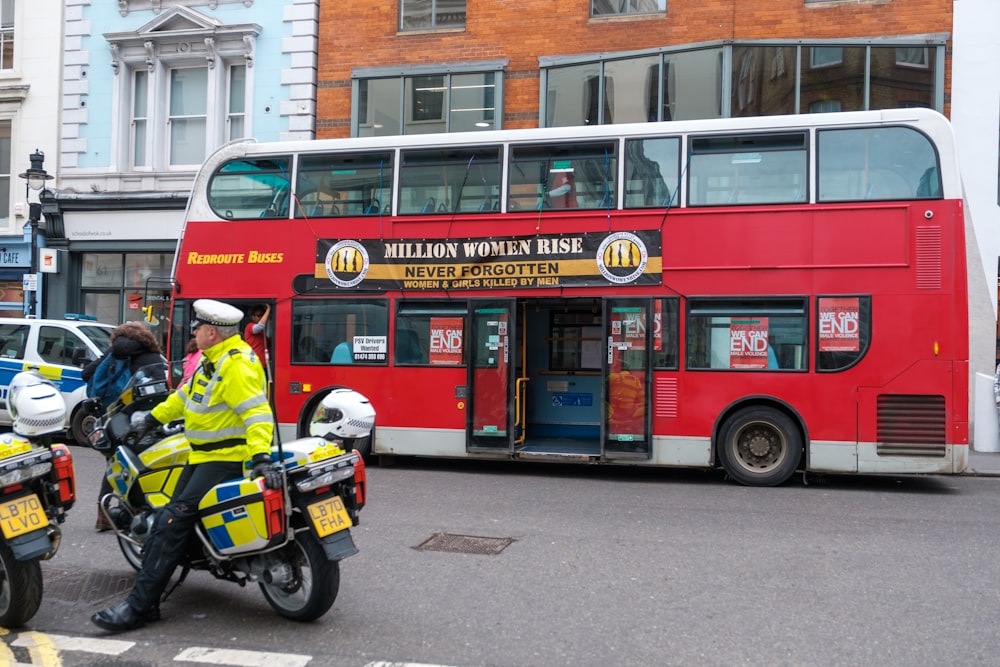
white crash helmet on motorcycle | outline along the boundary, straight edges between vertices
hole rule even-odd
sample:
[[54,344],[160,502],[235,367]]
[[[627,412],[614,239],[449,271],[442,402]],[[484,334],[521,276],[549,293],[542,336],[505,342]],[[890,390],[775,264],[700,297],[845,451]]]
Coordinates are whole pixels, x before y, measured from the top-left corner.
[[11,419],[13,431],[20,435],[29,437],[62,431],[65,427],[66,404],[62,395],[52,382],[38,374],[30,371],[24,371],[16,374],[12,379],[7,392],[7,410]]
[[332,439],[356,439],[368,436],[374,426],[375,412],[368,399],[356,391],[346,388],[339,388],[333,390],[323,398],[313,413],[309,426],[309,435]]

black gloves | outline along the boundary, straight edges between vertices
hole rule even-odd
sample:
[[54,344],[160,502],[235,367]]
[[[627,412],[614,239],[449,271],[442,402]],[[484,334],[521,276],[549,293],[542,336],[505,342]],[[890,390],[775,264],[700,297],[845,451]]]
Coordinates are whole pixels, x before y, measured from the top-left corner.
[[282,478],[280,470],[275,466],[271,464],[271,460],[269,454],[256,454],[251,461],[251,469],[250,480],[263,476],[265,480],[266,487],[272,489],[278,489],[282,487]]
[[151,414],[147,414],[142,421],[132,426],[129,430],[128,435],[134,442],[138,443],[153,429],[161,425]]

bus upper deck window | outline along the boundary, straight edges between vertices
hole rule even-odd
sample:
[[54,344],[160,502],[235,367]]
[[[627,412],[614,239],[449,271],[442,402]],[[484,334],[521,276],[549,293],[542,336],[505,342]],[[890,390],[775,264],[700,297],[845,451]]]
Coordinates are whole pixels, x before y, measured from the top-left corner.
[[290,159],[286,157],[270,157],[272,158],[234,160],[222,165],[211,178],[208,187],[208,202],[218,216],[228,219],[283,218],[288,216],[289,190],[289,169]]
[[882,127],[878,128],[831,129],[817,131],[818,202],[921,199],[941,199],[942,191],[937,154],[929,138],[915,129],[904,127]]
[[655,138],[630,139],[625,142],[625,208],[664,207],[674,207],[679,205],[677,189],[680,177],[680,139],[675,137],[659,137]]
[[688,172],[688,203],[692,206],[717,206],[758,204],[803,203],[808,202],[807,179],[807,145],[805,132],[785,134],[756,134],[696,137],[691,139]]
[[590,144],[529,145],[515,146],[511,149],[508,209],[513,210],[584,209],[604,209],[617,207],[617,144],[603,142]]
[[412,214],[492,212],[499,211],[500,177],[500,148],[496,146],[477,146],[442,149],[404,150],[401,157],[399,190],[400,194],[399,213],[403,215]]
[[307,155],[300,157],[297,175],[295,217],[305,218],[353,216],[387,214],[391,212],[392,175],[393,167],[391,151],[360,154]]

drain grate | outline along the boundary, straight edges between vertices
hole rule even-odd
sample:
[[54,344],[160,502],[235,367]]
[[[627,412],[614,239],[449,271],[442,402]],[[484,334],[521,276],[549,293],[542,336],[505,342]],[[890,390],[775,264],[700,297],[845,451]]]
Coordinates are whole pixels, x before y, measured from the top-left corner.
[[44,586],[46,598],[74,603],[83,602],[91,603],[119,597],[131,590],[134,580],[134,574],[123,574],[119,572],[99,571],[85,572],[47,567],[44,571]]
[[443,533],[436,533],[413,549],[420,551],[431,551],[491,555],[497,555],[516,540],[512,538],[505,538],[459,535]]

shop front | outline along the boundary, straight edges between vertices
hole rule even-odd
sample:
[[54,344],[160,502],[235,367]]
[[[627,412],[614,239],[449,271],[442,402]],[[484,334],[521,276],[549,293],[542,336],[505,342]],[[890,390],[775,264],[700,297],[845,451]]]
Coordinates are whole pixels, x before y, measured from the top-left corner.
[[[44,295],[44,317],[61,317],[66,313],[81,313],[111,325],[142,319],[141,305],[155,301],[170,301],[170,279],[177,240],[181,232],[186,198],[182,193],[130,195],[119,193],[114,198],[58,193],[55,198],[56,206],[46,207],[47,245],[55,255],[58,272],[45,274]],[[168,325],[157,321],[152,325],[165,348]]]
[[11,237],[0,238],[0,317],[22,317],[26,311],[24,284],[24,276],[30,272],[31,243],[29,238]]

